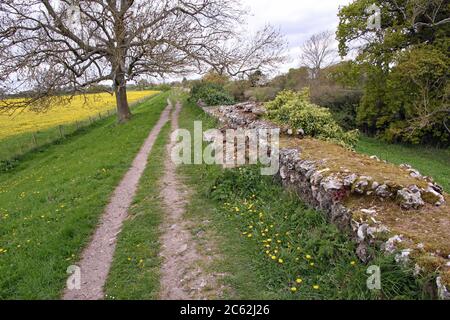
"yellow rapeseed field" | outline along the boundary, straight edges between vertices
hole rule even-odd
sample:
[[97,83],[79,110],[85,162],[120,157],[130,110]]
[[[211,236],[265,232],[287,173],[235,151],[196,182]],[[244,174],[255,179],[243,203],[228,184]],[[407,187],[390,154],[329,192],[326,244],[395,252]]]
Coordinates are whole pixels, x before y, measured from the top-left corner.
[[[62,106],[55,106],[44,113],[37,113],[30,111],[26,111],[17,113],[12,116],[0,115],[0,140],[12,136],[23,133],[34,132],[54,127],[60,125],[68,124],[88,119],[91,116],[98,116],[99,113],[114,109],[115,103],[115,97],[107,93],[102,93],[98,94],[90,94],[86,100],[83,96],[75,96],[68,105]],[[128,101],[132,103],[155,94],[159,92],[147,90],[149,91],[132,91],[128,92]]]

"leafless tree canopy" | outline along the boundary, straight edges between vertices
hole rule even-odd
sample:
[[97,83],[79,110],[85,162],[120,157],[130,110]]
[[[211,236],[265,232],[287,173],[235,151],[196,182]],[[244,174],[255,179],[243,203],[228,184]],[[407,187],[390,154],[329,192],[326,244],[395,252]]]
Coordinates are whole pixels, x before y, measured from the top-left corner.
[[307,67],[311,69],[312,73],[312,78],[314,79],[318,78],[321,69],[325,68],[329,66],[334,63],[337,55],[337,53],[333,45],[334,37],[334,33],[330,31],[325,31],[312,36],[305,42],[301,48],[302,53],[301,56],[301,61],[302,65]]
[[245,38],[236,32],[246,13],[241,10],[238,0],[0,0],[0,89],[29,90],[30,98],[19,102],[0,102],[0,111],[31,106],[37,109],[45,108],[62,92],[81,93],[94,84],[107,80],[112,80],[117,99],[120,120],[125,121],[130,115],[126,95],[126,83],[142,76],[171,76],[184,74],[194,71],[201,72],[212,67],[219,73],[235,76],[273,67],[282,60],[284,41],[278,31],[268,26],[251,38]]

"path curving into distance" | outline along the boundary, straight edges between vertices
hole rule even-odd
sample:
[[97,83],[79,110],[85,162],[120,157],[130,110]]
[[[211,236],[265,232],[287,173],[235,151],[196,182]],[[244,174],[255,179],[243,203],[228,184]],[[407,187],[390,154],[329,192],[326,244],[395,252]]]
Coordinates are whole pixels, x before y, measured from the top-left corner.
[[[182,181],[177,173],[177,167],[170,157],[172,149],[176,142],[172,138],[170,144],[167,145],[164,175],[161,180],[161,195],[163,207],[165,212],[161,241],[162,246],[160,255],[163,259],[161,270],[161,290],[158,299],[165,300],[201,300],[216,299],[221,296],[223,287],[218,284],[218,278],[222,276],[207,271],[207,266],[213,261],[212,252],[205,252],[199,245],[198,240],[194,239],[191,232],[196,223],[185,217],[186,207],[190,200],[190,193],[188,188]],[[179,129],[178,118],[182,105],[179,101],[172,115],[172,131]]]
[[77,265],[81,270],[81,288],[78,290],[70,290],[66,288],[62,298],[65,300],[100,300],[104,298],[104,288],[114,255],[118,236],[121,230],[124,221],[128,215],[128,211],[135,196],[138,187],[139,181],[146,167],[149,155],[158,136],[161,130],[169,120],[172,108],[172,104],[168,100],[168,105],[161,115],[159,120],[150,133],[133,162],[131,167],[115,190],[112,197],[101,218],[100,223],[95,232],[89,244],[83,252],[81,260]]

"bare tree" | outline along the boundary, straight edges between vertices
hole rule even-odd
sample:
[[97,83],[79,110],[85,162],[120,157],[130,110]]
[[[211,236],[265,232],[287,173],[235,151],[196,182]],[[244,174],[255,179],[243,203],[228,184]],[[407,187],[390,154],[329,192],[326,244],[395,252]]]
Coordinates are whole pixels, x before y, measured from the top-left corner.
[[117,104],[119,121],[124,122],[130,118],[131,114],[127,99],[126,83],[142,76],[150,77],[183,75],[194,71],[201,72],[212,67],[218,72],[236,76],[250,73],[256,70],[273,67],[283,59],[284,40],[278,31],[268,26],[250,39],[242,38],[236,31],[246,13],[240,9],[239,0],[0,0],[0,87],[16,92],[26,90],[30,93],[26,99],[12,101],[3,99],[0,103],[0,111],[10,112],[21,108],[30,107],[38,111],[48,108],[55,99],[69,99],[71,95],[85,92],[89,86],[107,81],[112,82]]
[[305,42],[301,48],[302,53],[301,56],[301,61],[302,65],[308,67],[312,72],[312,78],[316,80],[319,76],[321,69],[325,68],[329,66],[334,63],[337,55],[337,52],[333,45],[334,39],[334,33],[330,31],[326,31],[319,33],[312,36]]

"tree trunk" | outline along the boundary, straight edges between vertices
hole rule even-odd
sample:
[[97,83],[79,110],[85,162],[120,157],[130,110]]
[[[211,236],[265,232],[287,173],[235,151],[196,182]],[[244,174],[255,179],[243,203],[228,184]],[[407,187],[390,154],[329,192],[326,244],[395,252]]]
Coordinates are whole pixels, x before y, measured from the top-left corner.
[[126,83],[123,79],[123,81],[118,81],[115,86],[115,92],[117,107],[118,122],[120,123],[124,123],[131,119],[132,114],[131,113],[128,102],[127,98],[127,94]]

